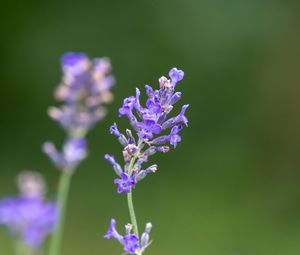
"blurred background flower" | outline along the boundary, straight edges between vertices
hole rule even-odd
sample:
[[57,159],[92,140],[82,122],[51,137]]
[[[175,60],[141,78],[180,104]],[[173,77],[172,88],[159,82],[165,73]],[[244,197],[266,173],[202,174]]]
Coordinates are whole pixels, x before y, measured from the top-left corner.
[[[12,237],[15,249],[16,249],[16,254],[26,254],[30,255],[41,254],[42,246],[45,239],[54,229],[56,222],[58,209],[56,204],[52,202],[48,202],[44,199],[45,183],[41,175],[37,173],[29,171],[19,173],[18,180],[18,186],[20,193],[18,196],[7,197],[0,200],[0,225],[6,226],[8,232]],[[29,250],[24,253],[24,249]]]
[[[184,101],[190,103],[188,115],[190,120],[189,127],[176,151],[170,151],[168,157],[153,156],[153,161],[159,165],[159,171],[154,175],[149,175],[137,189],[135,200],[140,222],[153,222],[156,226],[150,234],[155,237],[150,254],[187,254],[292,255],[300,253],[300,191],[299,187],[300,175],[300,111],[299,98],[300,94],[299,61],[300,44],[299,17],[300,7],[297,1],[261,0],[223,1],[217,0],[157,1],[51,1],[44,2],[32,0],[24,2],[8,1],[1,3],[1,40],[0,44],[1,62],[0,67],[1,100],[0,197],[16,192],[11,181],[21,167],[40,168],[49,181],[49,191],[52,195],[56,189],[58,174],[40,151],[40,145],[47,137],[57,141],[63,141],[61,129],[45,115],[45,110],[53,104],[52,93],[61,75],[58,60],[65,51],[85,52],[90,56],[110,56],[118,82],[113,105],[108,106],[109,113],[104,124],[96,127],[89,137],[89,160],[82,163],[73,179],[69,211],[73,213],[67,218],[63,254],[118,254],[120,247],[101,238],[107,230],[107,223],[112,215],[117,219],[120,227],[128,223],[128,215],[123,214],[127,204],[115,191],[115,186],[110,184],[115,174],[102,157],[108,151],[118,151],[120,146],[107,131],[110,126],[116,119],[124,97],[130,96],[136,87],[141,87],[147,82],[154,85],[157,77],[176,65],[185,71],[184,90]],[[3,227],[0,231],[0,254],[12,255],[8,238]],[[118,121],[119,128],[127,126],[124,118]],[[115,159],[121,162],[121,155]]]

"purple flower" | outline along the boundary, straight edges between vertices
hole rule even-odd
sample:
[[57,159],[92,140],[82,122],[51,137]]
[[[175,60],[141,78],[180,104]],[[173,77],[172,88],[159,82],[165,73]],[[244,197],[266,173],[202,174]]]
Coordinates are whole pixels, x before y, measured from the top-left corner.
[[[63,74],[62,81],[56,90],[55,97],[63,104],[59,107],[50,107],[48,111],[50,117],[59,123],[64,129],[67,137],[65,141],[61,152],[57,150],[52,142],[46,142],[43,146],[43,150],[54,164],[56,167],[65,171],[73,171],[87,155],[86,142],[85,137],[90,129],[99,121],[105,117],[106,111],[104,105],[111,102],[113,97],[110,91],[115,82],[114,77],[110,75],[111,66],[108,58],[100,58],[90,59],[85,53],[78,53],[70,52],[63,55],[61,59]],[[123,143],[125,142],[121,139],[125,137],[120,134],[119,138]],[[116,127],[114,134],[118,135]]]
[[[146,102],[146,108],[143,108],[140,103],[140,91],[136,89],[136,97],[132,96],[125,99],[122,106],[119,110],[120,116],[127,116],[134,129],[138,132],[139,138],[146,139],[152,139],[155,134],[157,135],[161,133],[163,129],[169,128],[173,126],[177,123],[182,122],[187,125],[188,121],[184,114],[188,106],[188,105],[183,106],[181,113],[176,117],[171,118],[169,121],[166,121],[167,116],[172,110],[174,104],[178,102],[181,97],[181,92],[174,92],[174,88],[177,82],[183,79],[184,74],[183,71],[173,68],[169,73],[171,81],[164,76],[159,79],[160,86],[160,90],[153,90],[148,84],[145,87],[148,98]],[[138,121],[133,112],[134,108],[141,121]]]
[[114,123],[110,128],[110,133],[114,135],[115,135],[118,139],[121,135],[119,131],[116,123]]
[[114,183],[118,185],[118,190],[117,188],[118,193],[123,193],[121,192],[129,193],[131,189],[131,188],[135,187],[136,183],[135,178],[134,176],[130,176],[126,173],[122,173],[121,175],[121,179],[118,178],[114,180]]
[[43,197],[44,192],[40,186],[42,181],[40,176],[31,172],[23,172],[18,179],[19,184],[19,188],[22,193],[20,196],[6,198],[0,201],[0,224],[4,225],[14,237],[22,240],[27,245],[33,247],[39,247],[43,242],[46,236],[52,233],[56,224],[58,209],[55,203],[45,201]]
[[153,138],[153,134],[158,134],[162,131],[162,127],[158,124],[157,124],[155,119],[150,115],[145,115],[144,117],[144,121],[137,124],[137,126],[139,129],[139,130],[138,134],[140,138],[148,139],[152,139]]
[[123,239],[124,251],[130,253],[130,254],[134,254],[137,252],[135,251],[139,249],[139,238],[134,234],[130,234],[123,237]]
[[0,223],[6,226],[12,234],[14,236],[22,239],[27,245],[32,246],[40,246],[46,236],[50,234],[53,230],[55,226],[57,214],[57,206],[53,203],[45,202],[38,198],[14,197],[4,199],[0,203]]
[[174,118],[176,119],[175,122],[178,123],[182,122],[183,123],[187,126],[188,126],[188,120],[185,115],[184,116],[186,110],[189,106],[188,104],[183,106],[181,111],[179,115],[176,117]]
[[[157,152],[166,153],[170,150],[169,144],[175,148],[181,140],[179,133],[184,127],[178,123],[182,123],[188,127],[188,120],[185,113],[189,105],[184,105],[177,116],[168,117],[175,105],[182,97],[181,92],[175,92],[175,86],[184,76],[184,71],[173,68],[169,71],[170,80],[163,76],[159,80],[159,89],[155,90],[149,85],[145,86],[147,98],[145,107],[141,104],[140,97],[140,90],[136,88],[136,95],[128,97],[123,101],[123,105],[119,110],[119,117],[126,116],[136,135],[136,140],[131,130],[126,129],[127,138],[119,132],[116,122],[110,129],[110,133],[117,137],[120,142],[123,145],[124,169],[116,162],[113,156],[106,154],[105,158],[113,167],[115,171],[120,178],[115,179],[114,183],[118,185],[117,193],[129,193],[128,200],[130,211],[130,215],[134,225],[130,224],[126,226],[126,236],[121,236],[115,229],[116,221],[112,220],[109,230],[105,236],[107,238],[115,237],[124,247],[124,251],[130,254],[136,254],[141,255],[150,244],[150,232],[152,227],[152,223],[147,223],[144,232],[139,239],[138,232],[138,227],[134,215],[131,197],[131,192],[136,183],[142,180],[149,174],[157,172],[157,165],[155,164],[143,169],[142,165],[148,161],[149,157]],[[130,233],[134,227],[134,234]]]
[[65,163],[71,169],[77,166],[77,164],[85,158],[87,153],[86,150],[86,140],[83,138],[69,138],[65,143],[63,149],[63,151]]
[[119,116],[123,116],[125,115],[129,118],[133,115],[132,111],[136,102],[136,98],[132,96],[131,97],[125,98],[123,102],[123,106],[119,109]]
[[63,148],[62,153],[58,152],[53,143],[49,142],[44,143],[43,148],[43,150],[48,156],[57,168],[58,168],[65,171],[66,170],[71,171],[75,169],[79,164],[86,156],[87,155],[86,148],[86,140],[83,138],[78,137],[80,138],[70,138],[66,140],[63,146]]
[[169,75],[173,84],[175,85],[177,82],[182,80],[184,76],[184,72],[181,70],[176,69],[178,68],[172,68],[169,73]]
[[112,237],[121,242],[123,238],[123,236],[122,236],[117,232],[116,227],[116,221],[115,219],[111,219],[111,221],[110,226],[108,231],[104,237],[108,239],[110,239]]
[[147,222],[144,233],[141,235],[141,239],[136,235],[131,233],[132,229],[132,225],[128,223],[125,227],[126,231],[126,235],[123,236],[119,234],[117,230],[116,229],[116,221],[115,219],[111,219],[110,225],[108,230],[104,237],[107,239],[113,238],[120,242],[123,247],[124,251],[130,254],[142,254],[146,248],[147,248],[150,243],[150,233],[152,228],[152,224]]
[[[185,114],[189,104],[182,106],[180,113],[170,118],[168,117],[173,109],[175,104],[182,98],[182,92],[175,92],[175,85],[184,78],[184,71],[173,68],[169,71],[170,80],[163,76],[159,80],[159,89],[154,90],[149,84],[145,86],[147,98],[144,108],[140,101],[140,90],[136,88],[136,95],[128,97],[123,101],[123,105],[119,110],[119,117],[126,116],[137,135],[138,140],[137,143],[131,131],[127,130],[127,137],[119,132],[117,124],[112,125],[110,129],[110,133],[117,137],[121,144],[124,148],[123,153],[125,163],[124,170],[115,162],[114,158],[105,157],[113,166],[116,172],[121,178],[114,181],[118,184],[118,193],[129,192],[131,185],[135,186],[136,182],[142,180],[147,174],[156,171],[150,171],[149,168],[142,170],[142,164],[148,161],[148,157],[158,152],[165,153],[169,151],[169,144],[176,148],[177,144],[181,141],[181,137],[179,133],[183,128],[181,123],[188,127],[188,120]],[[128,171],[129,163],[134,159],[133,168]],[[171,129],[169,134],[161,134],[166,130]],[[159,145],[158,147],[153,145]],[[118,170],[116,171],[116,165]]]
[[170,144],[174,146],[175,149],[177,145],[177,143],[181,141],[181,137],[178,134],[179,131],[182,130],[182,126],[174,126],[172,129],[170,134],[169,137]]
[[95,123],[102,119],[105,115],[105,111],[103,105],[112,101],[112,95],[109,91],[115,82],[113,77],[109,74],[110,70],[110,61],[106,58],[98,58],[91,61],[85,53],[71,53],[73,52],[64,54],[61,61],[63,72],[63,81],[58,87],[55,94],[57,99],[63,102],[63,105],[59,108],[51,108],[49,111],[50,116],[55,120],[59,122],[62,127],[69,133],[85,133],[94,126]]
[[136,253],[140,248],[139,241],[139,237],[134,234],[130,233],[132,228],[130,224],[128,226],[126,229],[127,234],[124,236],[120,235],[116,229],[116,223],[115,219],[111,219],[110,227],[109,228],[105,236],[104,237],[108,239],[109,239],[113,237],[114,238],[122,244],[123,246],[124,251],[131,254],[136,254]]

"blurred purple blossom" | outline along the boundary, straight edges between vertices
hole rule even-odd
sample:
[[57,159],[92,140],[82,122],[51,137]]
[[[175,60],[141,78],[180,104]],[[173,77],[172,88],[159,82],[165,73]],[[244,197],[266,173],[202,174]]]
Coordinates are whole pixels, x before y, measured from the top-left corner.
[[77,133],[86,133],[97,122],[105,116],[105,109],[103,105],[112,101],[113,97],[110,91],[115,82],[114,77],[109,74],[111,67],[109,60],[106,58],[98,58],[91,60],[83,53],[67,53],[61,58],[61,63],[63,71],[63,80],[56,90],[55,95],[58,100],[63,102],[63,105],[59,108],[53,107],[49,109],[49,113],[52,118],[60,123],[63,128],[68,132]]
[[50,234],[54,229],[57,217],[57,208],[56,204],[52,202],[48,202],[44,200],[44,182],[39,174],[27,171],[19,175],[18,182],[21,193],[19,196],[3,198],[0,202],[0,224],[5,225],[14,238],[22,240],[27,246],[34,247],[39,247],[43,242],[46,236]]
[[111,103],[113,96],[110,91],[115,82],[114,77],[110,75],[111,66],[108,58],[100,58],[90,59],[85,53],[74,53],[70,52],[62,56],[61,63],[63,74],[62,82],[55,91],[55,97],[63,104],[59,107],[50,107],[48,112],[51,118],[55,120],[64,128],[67,137],[63,145],[62,153],[58,151],[52,142],[46,142],[43,146],[43,150],[48,156],[57,168],[65,170],[74,170],[78,165],[87,155],[86,148],[86,142],[85,137],[87,133],[96,123],[104,118],[106,114],[104,104]]
[[86,149],[86,140],[83,138],[68,138],[64,143],[62,152],[61,153],[56,149],[54,144],[50,142],[47,142],[43,144],[43,150],[48,156],[56,166],[58,168],[62,170],[66,170],[70,171],[76,168],[81,161],[85,158],[87,154]]

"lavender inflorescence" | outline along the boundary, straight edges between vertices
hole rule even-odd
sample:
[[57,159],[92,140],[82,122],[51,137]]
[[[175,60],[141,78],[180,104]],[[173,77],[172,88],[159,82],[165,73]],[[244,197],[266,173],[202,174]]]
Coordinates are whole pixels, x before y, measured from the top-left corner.
[[110,103],[113,97],[110,91],[115,82],[114,77],[110,75],[111,64],[107,58],[102,58],[90,59],[85,53],[67,53],[61,58],[61,63],[63,71],[63,78],[61,83],[55,91],[55,97],[63,104],[59,107],[51,107],[48,112],[51,118],[58,122],[64,128],[66,136],[61,153],[57,150],[52,142],[46,142],[43,146],[43,150],[58,169],[62,170],[58,187],[57,202],[59,206],[59,215],[55,230],[50,244],[49,255],[60,255],[60,250],[68,192],[72,174],[81,162],[87,155],[87,142],[85,138],[88,132],[96,123],[104,118],[106,114],[104,104]]
[[86,156],[86,141],[84,137],[91,128],[99,121],[105,117],[106,111],[103,105],[111,102],[113,97],[110,91],[115,82],[114,77],[110,75],[111,64],[107,58],[98,58],[91,60],[83,53],[66,53],[61,60],[63,75],[62,83],[58,87],[55,92],[55,97],[64,104],[60,107],[50,107],[48,112],[51,118],[58,122],[64,129],[67,135],[66,139],[63,146],[62,152],[57,151],[52,142],[47,142],[43,145],[43,149],[57,168],[65,170],[74,170],[78,165]]
[[136,95],[124,99],[122,107],[119,110],[119,117],[125,116],[129,119],[130,124],[136,135],[134,136],[131,130],[127,129],[125,135],[120,132],[115,122],[110,128],[110,133],[118,138],[118,140],[124,148],[123,151],[123,156],[125,164],[123,168],[121,166],[112,155],[106,154],[105,159],[112,165],[114,170],[118,177],[113,181],[117,186],[117,193],[127,193],[129,206],[134,234],[131,234],[131,228],[123,238],[115,229],[115,220],[111,220],[111,225],[106,238],[115,237],[124,247],[124,251],[131,254],[142,254],[149,242],[149,236],[152,224],[148,223],[145,232],[139,240],[137,226],[132,203],[131,190],[150,173],[154,173],[158,170],[156,164],[143,168],[142,165],[147,162],[149,157],[158,152],[165,153],[169,151],[171,145],[175,148],[181,140],[179,133],[183,128],[183,125],[188,126],[188,120],[185,115],[185,113],[189,105],[187,104],[182,107],[180,113],[174,117],[168,118],[174,106],[181,98],[181,92],[175,92],[176,84],[184,78],[184,71],[172,68],[169,73],[170,80],[163,76],[159,80],[159,89],[155,90],[149,85],[145,86],[147,98],[145,107],[142,106],[140,100],[140,90],[136,87]]
[[57,217],[57,207],[55,203],[46,201],[44,196],[45,190],[45,183],[41,176],[37,173],[27,171],[20,174],[18,178],[18,185],[20,192],[19,196],[3,198],[0,202],[0,224],[5,225],[13,237],[20,242],[24,243],[24,245],[34,250],[40,249],[45,237],[51,233],[54,229]]

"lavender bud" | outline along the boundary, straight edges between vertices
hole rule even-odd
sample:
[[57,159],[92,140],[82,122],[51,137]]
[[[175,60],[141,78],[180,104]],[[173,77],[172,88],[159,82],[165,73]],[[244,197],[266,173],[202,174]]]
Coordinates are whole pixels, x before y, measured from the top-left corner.
[[64,158],[65,162],[65,167],[70,170],[74,169],[87,155],[86,148],[86,140],[83,138],[69,138],[65,143],[63,149]]
[[162,76],[159,80],[160,88],[163,89],[168,89],[172,86],[171,85],[170,79],[169,81],[166,77]]
[[171,97],[170,104],[172,105],[179,101],[181,97],[182,93],[181,92],[177,92]]
[[150,147],[146,150],[145,151],[143,155],[148,157],[148,156],[152,155],[156,153],[156,149],[155,146],[152,146]]
[[153,165],[144,170],[139,171],[137,175],[136,176],[136,180],[137,182],[142,180],[143,179],[147,176],[147,174],[151,173],[155,173],[157,170],[157,165],[155,165],[157,164]]
[[123,150],[122,154],[123,152],[123,157],[125,162],[128,163],[131,161],[132,156],[127,150]]
[[146,171],[150,173],[150,172],[155,173],[157,170],[157,165],[155,164],[153,165],[152,165],[145,170]]
[[118,128],[116,123],[114,123],[110,128],[110,133],[117,137],[119,141],[122,144],[120,145],[127,146],[128,144],[128,142],[125,136],[119,132]]
[[43,144],[42,148],[43,152],[47,155],[54,165],[60,168],[63,163],[63,158],[61,154],[57,151],[53,143],[51,142],[47,142]]
[[134,144],[128,144],[125,148],[125,150],[127,150],[129,154],[133,156],[134,155],[137,153],[138,149],[138,147]]
[[111,68],[111,64],[109,59],[105,57],[101,58],[98,58],[94,59],[93,64],[94,62],[94,74],[96,79],[99,79],[99,76],[102,77],[104,73],[105,74],[109,72],[110,72]]
[[128,143],[131,144],[135,144],[135,138],[134,138],[130,129],[126,129],[126,133],[128,137]]
[[54,120],[59,120],[62,115],[62,111],[59,109],[55,107],[49,107],[48,111],[48,115]]
[[112,155],[106,154],[105,154],[104,158],[112,165],[114,170],[118,176],[121,176],[123,172],[123,171],[120,165],[116,162],[114,157]]
[[133,228],[132,224],[128,223],[129,224],[125,225],[126,234],[128,235],[131,234],[132,228]]
[[152,99],[154,96],[154,92],[151,86],[147,85],[145,85],[145,87],[146,93],[149,99]]
[[158,146],[160,147],[156,147],[156,151],[160,152],[165,153],[169,152],[170,147],[168,146]]
[[[162,123],[166,120],[167,116],[168,115],[164,112],[163,112],[158,119],[157,123],[161,124]],[[164,129],[163,126],[162,128]]]
[[161,136],[156,138],[151,142],[154,144],[164,144],[169,141],[169,136],[164,135],[166,136]]
[[22,196],[30,198],[35,198],[33,197],[39,198],[43,198],[45,193],[46,187],[46,185],[42,175],[36,172],[30,171],[23,171],[18,175],[17,179],[18,187]]
[[171,78],[172,84],[174,87],[178,81],[182,80],[184,76],[184,72],[181,70],[176,69],[178,68],[172,68],[169,73],[169,77]]
[[165,113],[168,114],[172,111],[173,107],[172,105],[169,105],[165,107],[164,110]]
[[145,232],[142,234],[141,239],[141,247],[144,248],[148,245],[150,238],[150,233],[152,228],[152,224],[151,223],[147,223],[146,225]]
[[173,118],[171,118],[162,124],[162,128],[165,129],[167,129],[175,125],[176,124],[176,120],[175,117]]

